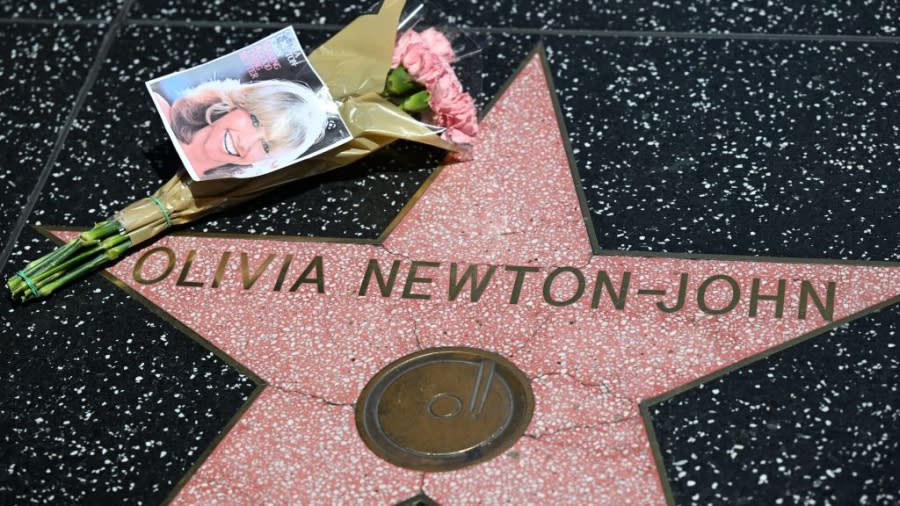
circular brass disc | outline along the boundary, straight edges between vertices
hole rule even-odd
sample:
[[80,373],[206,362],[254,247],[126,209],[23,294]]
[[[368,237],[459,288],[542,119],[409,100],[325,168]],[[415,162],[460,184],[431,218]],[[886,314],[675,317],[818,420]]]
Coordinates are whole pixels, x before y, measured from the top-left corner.
[[428,349],[405,356],[384,368],[370,380],[362,392],[356,405],[356,424],[363,441],[376,454],[395,465],[423,471],[447,471],[478,463],[494,457],[512,446],[524,432],[531,419],[534,405],[533,395],[527,377],[509,361],[497,354],[473,348],[447,347]]

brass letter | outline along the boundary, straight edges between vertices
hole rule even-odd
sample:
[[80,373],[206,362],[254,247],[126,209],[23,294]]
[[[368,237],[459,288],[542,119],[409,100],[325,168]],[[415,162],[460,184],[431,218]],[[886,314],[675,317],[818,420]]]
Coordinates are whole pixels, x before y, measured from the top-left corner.
[[[585,278],[582,272],[578,269],[574,267],[560,267],[551,272],[546,279],[543,286],[543,296],[545,301],[551,305],[559,307],[573,304],[583,295],[585,288]],[[575,275],[578,284],[574,294],[567,299],[559,301],[552,298],[551,290],[553,282],[560,273],[569,272]]]
[[759,278],[754,278],[752,282],[749,312],[749,317],[756,317],[758,310],[758,301],[763,300],[776,301],[775,318],[782,318],[784,309],[785,299],[786,281],[779,278],[777,295],[760,295],[760,286],[761,282]]
[[[315,256],[291,288],[290,291],[293,292],[297,290],[301,284],[305,283],[314,284],[317,286],[317,293],[325,293],[324,286],[323,261],[321,256]],[[308,278],[308,275],[314,270],[316,274],[314,278]]]
[[605,287],[613,303],[615,309],[620,310],[624,309],[627,297],[627,292],[630,281],[631,273],[627,271],[622,274],[622,281],[618,293],[614,292],[611,280],[606,272],[601,270],[597,276],[594,290],[591,307],[595,309],[599,306],[602,290]]
[[456,263],[451,263],[450,272],[450,281],[448,297],[448,301],[454,301],[458,296],[464,285],[470,281],[471,285],[470,298],[471,302],[478,302],[492,277],[496,269],[496,266],[489,266],[484,278],[478,281],[477,264],[470,265],[463,274],[462,278],[457,283],[457,274],[458,268]]
[[374,275],[379,286],[382,297],[390,297],[398,272],[400,264],[399,260],[394,260],[386,283],[377,260],[370,258],[358,295],[362,296],[366,295],[370,281],[371,276]]
[[540,269],[536,267],[518,266],[506,265],[505,271],[516,272],[516,276],[512,292],[509,303],[512,304],[517,304],[518,302],[526,273],[531,272],[538,272]]
[[[719,315],[729,312],[735,308],[739,302],[740,298],[740,288],[736,280],[726,275],[716,275],[707,279],[699,286],[697,298],[700,309],[705,313],[713,315]],[[708,306],[705,299],[706,291],[711,284],[719,280],[724,280],[729,284],[732,291],[732,299],[727,305],[719,309],[713,309]]]
[[215,273],[214,278],[211,285],[211,288],[217,288],[220,286],[228,260],[230,259],[231,251],[224,251],[221,257]]
[[[171,273],[174,268],[176,258],[173,250],[167,247],[156,247],[145,252],[138,260],[133,270],[133,278],[138,283],[147,285],[154,284],[163,280]],[[167,264],[162,274],[152,279],[147,279],[142,276],[142,267],[147,258],[153,254],[161,251],[167,256]]]
[[281,288],[285,280],[285,278],[293,259],[293,255],[287,254],[283,262],[280,270],[275,284],[272,291],[280,291]]
[[431,299],[431,294],[417,294],[412,292],[413,286],[416,283],[431,283],[434,279],[425,277],[416,277],[418,268],[421,267],[439,267],[440,263],[434,262],[412,261],[403,291],[402,298],[415,299]]
[[674,313],[682,309],[686,299],[686,291],[688,279],[688,274],[683,272],[680,276],[679,288],[677,300],[675,306],[671,307],[666,306],[663,302],[658,302],[657,305],[658,309],[666,313]]
[[798,319],[806,319],[809,299],[811,297],[821,316],[827,321],[832,321],[834,313],[836,283],[832,281],[828,281],[826,295],[826,303],[823,305],[820,298],[808,280],[802,280],[801,287],[800,300],[798,314]]
[[270,254],[259,266],[255,271],[252,276],[249,273],[249,258],[246,252],[241,252],[241,267],[243,286],[244,290],[249,290],[263,273],[274,259],[276,254]]
[[193,262],[193,260],[196,254],[196,250],[190,250],[188,254],[175,286],[198,287],[202,287],[204,283],[195,281],[187,281],[186,279]]

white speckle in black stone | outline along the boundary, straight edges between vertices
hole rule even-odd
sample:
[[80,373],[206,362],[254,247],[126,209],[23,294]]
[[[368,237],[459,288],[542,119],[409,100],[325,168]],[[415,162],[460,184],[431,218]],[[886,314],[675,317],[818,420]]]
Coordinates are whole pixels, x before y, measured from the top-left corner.
[[[58,293],[53,298],[26,305],[11,305],[7,297],[0,299],[0,495],[0,504],[49,503],[119,504],[126,502],[158,505],[246,400],[256,385],[213,354],[101,277],[94,275]],[[46,241],[27,229],[20,241],[20,245],[42,244]],[[11,260],[14,264],[23,260],[19,254]]]
[[[0,28],[0,53],[2,60],[0,67],[0,124],[4,125],[0,133],[0,194],[4,195],[0,203],[0,250],[3,246],[46,162],[59,130],[72,108],[81,85],[80,81],[91,64],[105,30],[106,26],[66,26],[11,24]],[[70,86],[59,86],[60,81],[74,83]]]
[[101,20],[110,21],[122,7],[124,0],[93,0],[89,1],[79,0],[33,0],[31,1],[8,1],[0,2],[0,18],[29,18],[71,20]]
[[900,168],[900,131],[895,120],[900,114],[900,49],[894,44],[866,44],[714,40],[629,40],[552,38],[546,41],[600,247],[614,249],[889,260],[900,260],[900,193],[895,186]]
[[[724,2],[693,0],[656,1],[620,0],[613,2],[598,2],[591,0],[550,0],[528,3],[468,0],[462,3],[437,2],[449,16],[466,26],[499,28],[506,27],[552,29],[623,30],[679,32],[772,33],[874,35],[897,36],[900,5],[894,1],[807,2],[800,0],[774,2],[770,0],[740,0]],[[259,0],[249,3],[221,0],[206,2],[189,2],[181,0],[139,0],[132,10],[132,16],[147,18],[228,21],[255,21],[322,24],[344,24],[376,2],[363,2],[340,0],[324,3],[307,0],[287,2],[276,0]]]
[[863,318],[651,407],[652,419],[677,504],[897,504],[900,500],[900,365],[900,308],[895,306]]

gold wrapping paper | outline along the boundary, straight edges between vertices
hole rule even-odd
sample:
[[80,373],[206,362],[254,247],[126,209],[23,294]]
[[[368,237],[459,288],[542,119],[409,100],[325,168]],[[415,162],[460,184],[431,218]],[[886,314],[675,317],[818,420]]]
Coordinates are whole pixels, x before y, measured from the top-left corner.
[[[360,16],[310,54],[309,59],[340,105],[340,112],[353,137],[351,141],[313,158],[262,176],[250,179],[228,179],[196,182],[182,169],[153,194],[166,209],[173,225],[188,223],[208,213],[252,199],[273,188],[292,181],[322,173],[351,163],[396,140],[402,139],[431,145],[447,150],[457,150],[456,146],[444,140],[428,126],[419,122],[379,95],[389,70],[401,11],[405,0],[385,0],[378,13]],[[169,227],[160,206],[148,197],[133,203],[119,212],[116,217],[134,245],[147,241]]]

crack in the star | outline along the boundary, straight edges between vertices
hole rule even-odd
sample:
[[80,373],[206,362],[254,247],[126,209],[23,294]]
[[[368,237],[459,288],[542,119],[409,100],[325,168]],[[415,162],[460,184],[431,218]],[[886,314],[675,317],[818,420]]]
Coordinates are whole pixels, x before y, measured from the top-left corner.
[[625,416],[606,421],[601,421],[589,424],[577,424],[552,430],[543,431],[539,433],[529,432],[524,433],[523,436],[539,442],[542,438],[549,437],[569,432],[580,430],[586,430],[591,431],[633,420],[641,418],[639,413],[633,415]]
[[605,393],[612,393],[611,389],[605,382],[591,382],[585,381],[566,371],[553,371],[541,373],[529,378],[532,382],[549,377],[566,377],[585,387],[592,388],[602,388]]
[[535,326],[534,330],[532,330],[531,334],[526,341],[520,345],[515,347],[509,354],[507,358],[512,361],[516,357],[518,353],[526,349],[531,344],[534,342],[539,332],[544,328],[547,323],[547,317],[539,316],[536,318],[539,322],[539,324]]
[[338,402],[316,394],[300,389],[296,389],[283,385],[277,385],[269,384],[267,388],[271,388],[284,393],[292,395],[300,395],[323,403],[330,406],[337,407],[354,407],[355,403]]
[[400,257],[405,259],[410,262],[414,260],[408,254],[398,251],[391,249],[386,243],[381,244],[381,248],[385,251],[391,255]]
[[551,272],[559,268],[565,268],[569,267],[574,268],[580,271],[585,271],[593,259],[593,254],[589,249],[583,253],[586,257],[584,260],[570,264],[560,265],[554,264],[550,264],[544,267],[544,271]]
[[552,371],[550,372],[540,373],[528,379],[533,382],[549,377],[565,377],[570,379],[582,386],[588,388],[597,388],[601,389],[603,393],[612,397],[625,400],[634,405],[640,405],[638,400],[620,393],[616,391],[604,382],[591,382],[582,380],[573,374],[566,371]]
[[586,269],[590,264],[593,259],[593,254],[589,247],[586,252],[584,254],[586,255],[586,259],[581,263],[577,264],[578,265],[574,266],[580,269]]
[[413,313],[412,308],[401,306],[401,310],[405,312],[412,326],[413,334],[417,350],[424,350],[419,334],[419,330],[418,323]]

